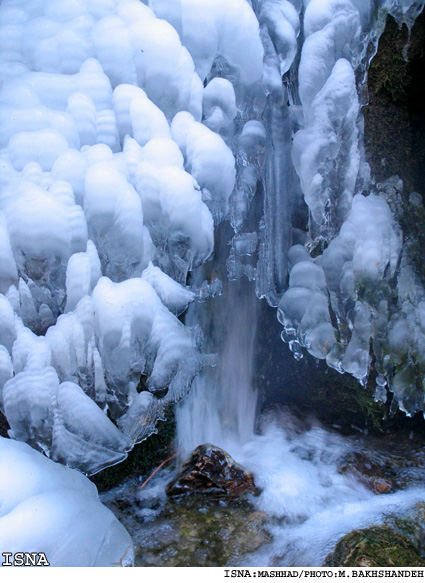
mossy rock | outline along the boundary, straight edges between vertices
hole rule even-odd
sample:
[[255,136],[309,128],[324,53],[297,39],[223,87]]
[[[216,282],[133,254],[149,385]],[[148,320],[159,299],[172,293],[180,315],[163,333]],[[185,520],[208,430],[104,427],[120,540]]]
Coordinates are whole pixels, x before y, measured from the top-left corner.
[[246,501],[231,500],[225,501],[212,500],[202,494],[177,501],[168,501],[160,517],[153,523],[147,523],[138,527],[136,554],[135,562],[136,566],[186,567],[235,566],[242,564],[244,556],[271,542],[271,537],[266,528],[270,518],[266,515],[256,510]]
[[383,526],[376,526],[365,529],[353,531],[339,540],[334,550],[326,558],[323,566],[332,567],[420,567],[425,566],[425,559],[420,556],[414,546],[407,537],[396,532],[390,528]]
[[386,518],[385,525],[402,535],[405,535],[412,543],[418,551],[421,556],[425,556],[425,502],[419,502],[404,516],[391,515]]

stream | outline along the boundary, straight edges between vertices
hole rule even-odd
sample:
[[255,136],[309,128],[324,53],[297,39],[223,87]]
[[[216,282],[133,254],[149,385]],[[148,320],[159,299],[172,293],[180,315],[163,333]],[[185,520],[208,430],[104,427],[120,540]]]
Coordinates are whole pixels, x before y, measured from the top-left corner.
[[[415,514],[416,506],[425,501],[425,455],[421,436],[412,434],[378,437],[359,434],[346,437],[325,428],[314,418],[301,419],[282,406],[271,407],[258,416],[258,393],[252,384],[258,303],[252,287],[238,281],[228,283],[224,293],[229,295],[217,302],[208,349],[216,342],[220,347],[217,367],[205,370],[196,380],[192,392],[178,407],[176,445],[180,462],[185,460],[196,446],[209,442],[227,451],[241,465],[253,475],[260,494],[239,499],[215,499],[200,493],[174,500],[166,498],[165,487],[176,475],[178,463],[160,471],[140,490],[142,479],[131,479],[121,486],[102,495],[102,501],[111,508],[131,534],[136,546],[136,566],[321,566],[339,539],[351,531],[372,525],[391,524],[395,517],[408,517]],[[377,463],[391,486],[391,491],[381,494],[371,491],[371,482],[365,484],[364,476],[343,469],[354,453],[364,457],[366,467]],[[208,305],[200,303],[189,317],[206,318],[208,313]],[[229,317],[234,324],[228,327]]]

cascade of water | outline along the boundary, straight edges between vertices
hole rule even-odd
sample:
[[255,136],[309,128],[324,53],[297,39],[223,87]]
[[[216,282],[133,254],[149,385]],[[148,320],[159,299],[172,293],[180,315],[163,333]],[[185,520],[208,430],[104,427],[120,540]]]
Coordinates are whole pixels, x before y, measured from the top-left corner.
[[[425,369],[425,290],[417,283],[414,297],[408,287],[413,278],[406,256],[399,261],[402,238],[391,204],[397,183],[367,197],[368,173],[363,156],[359,88],[388,11],[411,26],[425,0],[180,0],[118,0],[89,2],[1,0],[0,30],[8,42],[2,45],[0,73],[1,160],[0,233],[0,407],[10,426],[10,436],[39,448],[54,459],[91,473],[123,460],[134,444],[150,434],[169,403],[176,403],[187,394],[195,376],[214,360],[201,352],[197,325],[206,333],[204,352],[218,353],[217,367],[199,373],[190,396],[177,406],[178,440],[182,453],[208,441],[222,447],[253,473],[262,492],[254,504],[283,521],[275,527],[276,543],[259,563],[321,564],[326,553],[343,533],[378,520],[390,509],[405,508],[424,497],[423,490],[390,495],[377,504],[371,491],[338,471],[339,460],[351,445],[312,423],[300,426],[282,412],[256,428],[257,390],[252,384],[259,296],[278,308],[285,338],[298,358],[304,347],[311,355],[365,382],[370,368],[370,342],[373,338],[380,396],[390,382],[401,408],[410,413],[425,408],[422,380]],[[230,280],[217,300],[190,308],[184,327],[178,318],[195,299],[205,299],[202,276],[213,251],[214,228],[228,215],[235,230],[229,257],[226,236],[216,250],[216,265],[227,264]],[[265,199],[263,221],[249,219],[249,206],[259,183]],[[187,275],[199,268],[197,286],[186,288]],[[18,527],[17,549],[28,527],[11,518]],[[260,241],[258,267],[244,261],[257,250]],[[77,553],[70,547],[62,559],[75,564]],[[38,486],[34,486],[19,495],[33,498]],[[303,204],[299,226],[293,217]],[[127,535],[120,531],[120,544],[127,545]]]
[[[180,450],[187,453],[201,443],[209,442],[229,450],[236,444],[243,444],[253,436],[257,401],[257,392],[252,385],[254,365],[254,349],[259,300],[255,296],[253,285],[242,280],[227,283],[222,297],[215,299],[214,316],[205,328],[209,331],[207,343],[208,349],[218,351],[218,363],[216,367],[207,369],[196,378],[190,396],[179,405],[177,412],[178,442]],[[207,304],[196,304],[190,311],[188,316],[189,324],[201,322],[205,325],[210,309]]]
[[[263,493],[255,502],[258,508],[282,520],[274,528],[275,542],[251,558],[252,564],[320,565],[339,538],[351,530],[382,522],[389,513],[405,512],[424,496],[424,489],[412,489],[378,498],[352,477],[342,475],[339,470],[341,460],[353,446],[353,442],[328,432],[316,424],[302,425],[285,413],[264,417],[255,433],[256,389],[252,384],[255,329],[258,303],[251,283],[240,281],[225,284],[225,293],[210,309],[207,305],[191,307],[187,322],[191,325],[199,323],[208,336],[208,350],[218,352],[218,367],[202,372],[196,379],[190,396],[177,407],[178,445],[185,454],[201,443],[211,442],[225,449],[240,463],[253,473]],[[330,57],[328,87],[323,88],[326,78],[316,83],[316,96],[307,94],[311,89],[306,81],[304,88],[304,130],[299,133],[293,157],[310,211],[325,227],[318,231],[333,239],[351,206],[351,199],[357,188],[356,180],[367,182],[367,173],[362,166],[360,107],[354,71],[361,71],[366,59],[368,43],[376,45],[381,17],[372,25],[377,29],[371,31],[366,21],[372,20],[372,5],[346,2],[355,19],[345,19],[335,9],[335,28],[344,38],[343,49],[334,63]],[[296,187],[291,182],[291,126],[297,113],[298,103],[292,103],[292,118],[289,122],[287,105],[266,108],[264,118],[269,140],[263,173],[265,214],[263,231],[260,235],[260,260],[257,266],[256,292],[275,306],[286,285],[286,270],[301,262],[307,274],[305,287],[314,299],[307,310],[304,324],[316,314],[321,337],[327,347],[330,324],[322,315],[321,264],[314,265],[307,253],[294,259],[297,249],[287,258],[294,224],[291,209],[291,197],[297,197]],[[305,53],[304,74],[308,82],[319,74],[313,65],[313,42],[310,37]],[[303,285],[295,270],[290,281],[296,313],[304,299],[297,294]],[[333,123],[342,133],[323,145],[323,165],[316,149],[321,137],[329,135]],[[316,358],[323,358],[320,345],[310,335],[305,344]],[[330,208],[331,187],[343,195],[335,208]],[[323,23],[315,21],[314,8],[310,8],[311,34]],[[341,21],[352,31],[351,45],[346,44]],[[319,109],[328,124],[317,129]],[[312,162],[317,163],[317,172],[309,178]],[[304,156],[308,147],[313,152],[310,158]],[[326,21],[325,34],[333,27]],[[319,210],[312,207],[320,202],[324,203]],[[383,3],[389,12],[395,6]],[[321,105],[330,103],[329,113]],[[328,225],[337,230],[328,233]],[[365,217],[374,216],[374,209]],[[376,200],[370,196],[369,205]]]

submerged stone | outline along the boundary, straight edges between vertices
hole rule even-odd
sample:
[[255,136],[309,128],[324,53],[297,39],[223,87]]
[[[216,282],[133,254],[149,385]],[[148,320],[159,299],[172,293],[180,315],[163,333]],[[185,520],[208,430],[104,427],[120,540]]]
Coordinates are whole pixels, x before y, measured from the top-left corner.
[[179,475],[176,480],[167,486],[167,495],[172,496],[178,496],[186,494],[206,494],[218,496],[239,496],[246,493],[255,493],[256,489],[253,476],[234,461],[230,455],[219,447],[208,443],[199,446],[195,449],[190,458],[185,462]]
[[352,475],[365,485],[370,490],[377,494],[385,494],[389,493],[395,489],[393,477],[389,475],[389,471],[385,472],[385,469],[365,453],[357,452],[351,452],[339,469],[340,473],[347,475]]
[[399,534],[389,527],[373,527],[353,531],[339,540],[334,550],[326,558],[323,566],[332,567],[340,566],[351,567],[414,567],[425,566],[425,559],[420,556],[414,546],[406,536]]
[[171,497],[166,497],[163,486],[170,478],[171,470],[168,468],[157,473],[145,488],[140,488],[140,480],[130,480],[118,488],[102,495],[102,501],[109,507],[131,534],[135,548],[135,567],[210,567],[241,566],[246,564],[246,557],[272,542],[271,528],[277,521],[269,515],[256,509],[248,497],[229,496],[225,497],[198,495]]
[[168,499],[165,507],[156,521],[138,524],[135,565],[142,567],[198,567],[237,566],[245,564],[245,556],[272,542],[272,536],[266,531],[271,519],[266,515],[256,510],[246,501],[235,498],[222,499],[200,496],[191,496],[178,499]]
[[353,446],[354,451],[346,452],[340,460],[338,466],[338,472],[344,475],[352,476],[376,494],[384,494],[391,493],[411,487],[421,487],[425,479],[425,443],[422,435],[418,433],[399,431],[377,438],[373,436],[365,437],[361,444],[358,439]]

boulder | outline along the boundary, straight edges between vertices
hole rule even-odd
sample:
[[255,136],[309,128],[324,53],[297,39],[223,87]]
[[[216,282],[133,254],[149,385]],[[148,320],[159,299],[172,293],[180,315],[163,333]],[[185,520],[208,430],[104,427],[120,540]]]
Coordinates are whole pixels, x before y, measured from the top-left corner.
[[365,529],[352,531],[338,541],[333,552],[328,555],[323,566],[330,567],[414,567],[425,566],[425,559],[418,554],[417,550],[407,537],[396,532],[392,529],[385,526],[375,526]]
[[234,461],[230,455],[219,447],[208,443],[199,446],[195,449],[191,456],[184,464],[176,480],[167,485],[167,494],[172,497],[189,494],[205,494],[217,496],[233,497],[248,493],[255,493],[256,489],[253,476]]
[[154,520],[147,519],[142,524],[139,519],[135,525],[134,536],[136,543],[135,567],[225,567],[231,565],[243,565],[247,555],[272,542],[272,537],[268,531],[268,526],[274,522],[269,516],[254,510],[246,498],[221,498],[200,495],[169,498],[161,514]]

